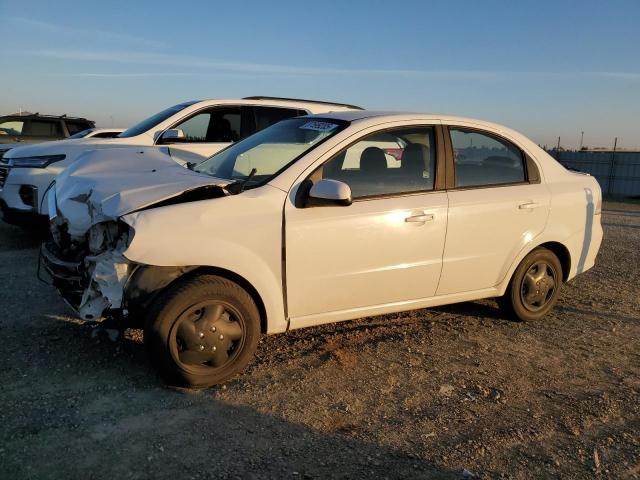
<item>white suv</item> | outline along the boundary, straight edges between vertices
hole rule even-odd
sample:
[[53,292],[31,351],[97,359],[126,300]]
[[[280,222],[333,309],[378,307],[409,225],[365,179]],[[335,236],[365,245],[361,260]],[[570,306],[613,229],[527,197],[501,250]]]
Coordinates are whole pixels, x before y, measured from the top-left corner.
[[0,157],[0,207],[6,222],[29,226],[46,220],[46,210],[45,193],[56,176],[85,152],[104,148],[127,147],[164,147],[171,158],[182,165],[196,164],[232,143],[263,129],[283,119],[308,114],[361,109],[355,106],[329,102],[256,96],[241,99],[193,101],[182,103],[166,109],[146,119],[113,138],[85,138],[13,148]]
[[53,238],[42,250],[41,265],[52,275],[54,285],[85,321],[111,315],[121,326],[144,325],[144,338],[153,362],[170,382],[193,386],[210,385],[230,378],[250,361],[261,335],[362,317],[491,297],[510,315],[522,320],[539,320],[554,306],[563,283],[593,266],[602,239],[600,187],[593,177],[566,170],[536,144],[510,129],[483,121],[447,116],[353,111],[284,120],[216,154],[190,171],[159,155],[148,155],[126,179],[100,167],[100,151],[73,164],[56,182],[55,195],[49,195]]

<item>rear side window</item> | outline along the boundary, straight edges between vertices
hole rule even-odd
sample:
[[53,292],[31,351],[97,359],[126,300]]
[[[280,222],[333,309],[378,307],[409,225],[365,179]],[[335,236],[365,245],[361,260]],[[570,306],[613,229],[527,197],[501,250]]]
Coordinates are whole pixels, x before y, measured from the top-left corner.
[[58,137],[62,135],[59,121],[37,120],[31,120],[29,124],[28,135],[32,136],[53,137]]
[[88,125],[83,123],[75,122],[66,122],[67,129],[69,133],[70,136],[83,131],[87,129]]
[[23,121],[15,120],[4,121],[0,122],[0,136],[19,136],[23,135],[24,123]]
[[272,125],[282,120],[302,115],[306,115],[307,111],[286,108],[266,107],[254,107],[256,122],[256,131],[259,131]]
[[454,155],[456,187],[486,186],[525,182],[526,178],[522,152],[516,146],[505,140],[494,136],[476,131],[459,128],[450,128],[450,133]]

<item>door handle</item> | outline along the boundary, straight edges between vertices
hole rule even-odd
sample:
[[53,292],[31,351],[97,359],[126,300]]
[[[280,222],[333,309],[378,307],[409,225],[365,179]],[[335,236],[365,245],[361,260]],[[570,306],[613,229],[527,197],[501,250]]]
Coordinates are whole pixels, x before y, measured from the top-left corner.
[[524,210],[531,210],[537,208],[539,205],[539,203],[535,202],[527,202],[523,203],[520,203],[518,206],[519,209]]
[[420,214],[414,215],[405,218],[405,222],[412,223],[424,223],[428,221],[432,221],[434,218],[434,214],[429,214],[424,213]]

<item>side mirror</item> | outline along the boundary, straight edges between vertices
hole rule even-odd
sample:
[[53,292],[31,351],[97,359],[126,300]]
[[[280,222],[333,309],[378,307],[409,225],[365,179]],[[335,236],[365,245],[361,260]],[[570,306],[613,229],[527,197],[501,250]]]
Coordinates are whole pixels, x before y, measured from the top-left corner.
[[164,144],[177,143],[186,141],[186,137],[182,129],[169,129],[164,132],[160,137],[158,143],[160,144]]
[[317,182],[311,187],[306,204],[308,206],[348,206],[352,204],[352,195],[350,187],[345,183],[336,180],[326,179],[322,179]]

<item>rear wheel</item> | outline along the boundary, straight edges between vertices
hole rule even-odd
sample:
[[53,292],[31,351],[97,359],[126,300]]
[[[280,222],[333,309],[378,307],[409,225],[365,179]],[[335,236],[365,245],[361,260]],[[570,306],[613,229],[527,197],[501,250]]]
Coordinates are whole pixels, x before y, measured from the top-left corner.
[[224,278],[211,275],[205,275],[189,279],[170,288],[155,306],[145,325],[144,341],[151,361],[168,383],[181,386],[200,388],[223,382],[235,376],[248,364],[256,350],[260,335],[260,320],[258,310],[251,296],[240,286]]
[[561,264],[555,254],[546,248],[540,247],[527,254],[515,271],[504,296],[497,299],[500,307],[505,313],[522,321],[529,321],[541,319],[554,307],[559,295],[563,277]]

